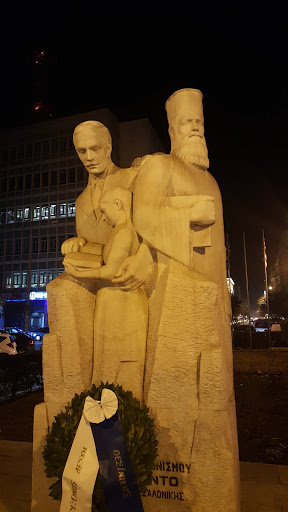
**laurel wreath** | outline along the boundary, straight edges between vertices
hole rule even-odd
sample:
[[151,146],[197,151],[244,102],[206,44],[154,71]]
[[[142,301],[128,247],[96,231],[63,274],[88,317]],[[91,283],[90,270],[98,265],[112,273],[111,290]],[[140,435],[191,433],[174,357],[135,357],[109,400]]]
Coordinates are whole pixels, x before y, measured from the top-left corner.
[[[134,397],[130,391],[124,391],[121,386],[101,382],[99,387],[94,386],[88,391],[83,391],[80,395],[76,394],[69,405],[55,417],[50,433],[46,437],[46,444],[43,450],[43,455],[45,466],[45,473],[48,478],[56,477],[56,481],[49,488],[51,497],[55,500],[61,500],[62,494],[62,474],[81,418],[85,400],[87,396],[91,396],[94,400],[100,400],[102,391],[104,387],[112,390],[118,398],[118,410],[125,440],[140,493],[145,491],[152,482],[152,473],[155,466],[158,444],[154,428],[154,421],[149,415],[149,409],[145,404],[141,406],[139,401]],[[92,512],[108,512],[104,497],[101,481],[100,473],[98,473],[94,489],[92,503]]]

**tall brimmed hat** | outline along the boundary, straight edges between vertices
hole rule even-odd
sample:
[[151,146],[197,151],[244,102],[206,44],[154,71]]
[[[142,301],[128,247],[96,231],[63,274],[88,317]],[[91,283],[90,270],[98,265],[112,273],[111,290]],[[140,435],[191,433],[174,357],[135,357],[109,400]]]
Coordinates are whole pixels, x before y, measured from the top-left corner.
[[167,112],[167,116],[169,125],[171,124],[178,115],[187,115],[192,112],[196,118],[203,118],[203,106],[202,101],[203,95],[200,90],[196,89],[186,88],[188,89],[182,89],[175,92],[170,96],[166,102],[165,107]]

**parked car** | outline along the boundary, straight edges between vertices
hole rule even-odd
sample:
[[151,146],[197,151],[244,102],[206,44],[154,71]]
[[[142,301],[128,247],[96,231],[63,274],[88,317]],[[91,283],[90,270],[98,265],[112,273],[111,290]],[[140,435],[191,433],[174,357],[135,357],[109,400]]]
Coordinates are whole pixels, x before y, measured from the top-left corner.
[[44,335],[48,333],[49,333],[49,328],[50,327],[46,326],[33,331],[29,333],[33,340],[34,339],[36,341],[42,341]]
[[269,323],[268,320],[264,319],[258,319],[260,320],[256,320],[254,324],[257,333],[258,332],[263,332],[268,331],[269,327]]
[[[237,324],[239,325],[234,325],[233,330],[233,332],[237,334],[240,333],[244,333],[249,334],[249,325],[245,324]],[[254,332],[255,332],[256,328],[251,325],[250,326],[252,334]]]
[[18,352],[26,352],[33,349],[34,347],[34,340],[29,336],[22,332],[14,333],[9,332],[10,336],[16,343]]
[[17,354],[17,350],[15,341],[12,339],[8,333],[1,333],[0,336],[0,354],[3,355],[15,355]]
[[11,326],[7,327],[3,329],[1,329],[1,332],[9,333],[9,334],[13,333],[17,334],[15,333],[24,333],[24,331],[18,327],[9,327]]

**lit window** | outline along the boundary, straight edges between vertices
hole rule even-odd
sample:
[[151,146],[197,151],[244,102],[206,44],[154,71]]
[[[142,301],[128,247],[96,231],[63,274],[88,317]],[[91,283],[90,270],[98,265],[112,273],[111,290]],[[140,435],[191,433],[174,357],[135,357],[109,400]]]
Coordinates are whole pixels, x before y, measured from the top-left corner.
[[6,278],[6,286],[7,288],[11,288],[12,284],[12,277],[11,275],[7,275]]
[[59,216],[62,217],[66,217],[66,208],[67,210],[66,206],[67,207],[66,203],[63,203],[59,205]]
[[53,204],[54,205],[50,205],[50,218],[56,218],[57,210],[57,205]]
[[74,216],[75,216],[75,203],[68,203],[68,215],[69,217]]
[[34,206],[33,213],[33,220],[39,220],[41,213],[41,207],[37,206],[35,208]]
[[23,215],[23,209],[21,209],[17,208],[16,215],[16,217],[18,221],[22,221]]
[[14,288],[19,288],[20,286],[20,272],[14,272],[13,279],[13,284]]
[[41,286],[45,286],[47,282],[47,274],[46,270],[44,271],[40,271],[39,274],[39,285]]
[[49,211],[49,207],[47,206],[43,206],[42,209],[42,219],[48,219]]
[[25,208],[24,211],[24,220],[29,220],[30,216],[30,210],[29,208]]
[[64,272],[64,269],[58,269],[57,272],[58,277],[60,275]]
[[31,287],[37,287],[38,281],[38,272],[36,271],[32,271],[31,276]]
[[14,211],[12,210],[8,210],[7,215],[7,223],[14,223]]
[[23,272],[22,275],[22,288],[24,288],[28,286],[28,276],[27,272]]
[[49,270],[49,282],[55,279],[55,270]]

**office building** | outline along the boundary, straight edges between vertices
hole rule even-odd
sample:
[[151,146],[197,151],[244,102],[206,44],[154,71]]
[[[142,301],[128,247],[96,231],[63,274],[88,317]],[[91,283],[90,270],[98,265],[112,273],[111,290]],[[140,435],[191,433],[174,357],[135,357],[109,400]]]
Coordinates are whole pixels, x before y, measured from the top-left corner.
[[81,122],[89,120],[97,120],[103,123],[110,131],[113,143],[112,159],[115,164],[121,167],[129,167],[134,158],[147,154],[163,151],[161,144],[148,119],[120,122],[108,108],[12,129],[0,135],[0,317],[0,328],[4,310],[6,325],[17,325],[23,328],[25,321],[25,307],[27,299],[29,283],[29,265],[31,263],[30,330],[47,325],[46,299],[46,285],[64,270],[62,263],[61,245],[67,239],[75,236],[75,200],[87,184],[88,175],[74,149],[72,136],[75,126]]

